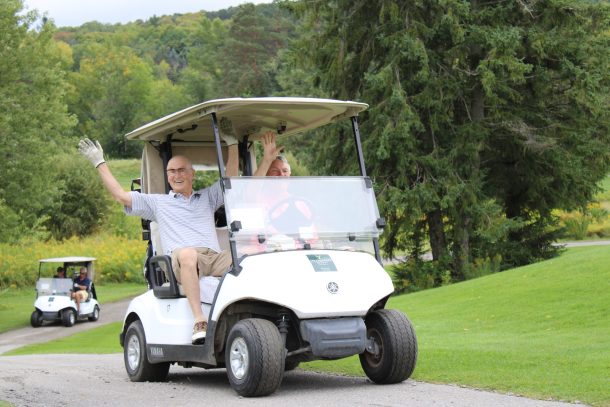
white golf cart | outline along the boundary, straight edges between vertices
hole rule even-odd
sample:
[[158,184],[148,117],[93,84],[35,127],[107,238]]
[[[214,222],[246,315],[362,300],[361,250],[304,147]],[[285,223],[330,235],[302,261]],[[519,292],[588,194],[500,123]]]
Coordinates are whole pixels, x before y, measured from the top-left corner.
[[[142,178],[138,181],[143,193],[167,193],[169,189],[164,169],[172,155],[185,155],[201,168],[218,167],[224,194],[226,221],[217,219],[217,234],[221,248],[231,251],[233,267],[223,278],[207,277],[200,279],[202,308],[209,322],[205,344],[191,345],[193,317],[181,286],[176,282],[169,258],[161,248],[156,224],[144,222],[144,238],[149,240],[148,259],[145,270],[150,290],[133,300],[127,310],[120,339],[127,373],[132,381],[164,381],[173,362],[186,367],[216,368],[225,367],[231,386],[242,396],[259,396],[271,394],[280,386],[284,371],[294,369],[300,362],[321,359],[331,360],[358,355],[365,373],[374,383],[396,383],[408,379],[415,368],[418,350],[414,329],[404,313],[384,308],[393,290],[391,279],[381,265],[378,238],[385,222],[379,215],[371,180],[366,175],[356,115],[368,107],[363,103],[322,99],[273,97],[263,98],[215,100],[199,104],[152,122],[128,134],[127,139],[145,141],[142,163]],[[281,138],[343,120],[351,120],[361,176],[343,177],[252,177],[256,164],[252,143],[267,131],[276,131]],[[225,177],[223,164],[227,149],[219,134],[219,127],[238,136],[242,177]]]
[[[34,305],[35,309],[32,313],[30,320],[32,327],[40,327],[44,321],[61,321],[65,327],[72,327],[77,320],[97,321],[100,313],[100,306],[98,302],[93,282],[94,274],[94,264],[95,258],[89,257],[62,257],[43,259],[39,260],[39,270],[36,288],[36,299]],[[87,267],[87,276],[91,282],[88,288],[88,299],[80,304],[80,313],[77,313],[76,303],[71,297],[74,285],[73,279],[78,275],[81,267]],[[58,266],[65,270],[65,278],[60,278],[55,275]]]

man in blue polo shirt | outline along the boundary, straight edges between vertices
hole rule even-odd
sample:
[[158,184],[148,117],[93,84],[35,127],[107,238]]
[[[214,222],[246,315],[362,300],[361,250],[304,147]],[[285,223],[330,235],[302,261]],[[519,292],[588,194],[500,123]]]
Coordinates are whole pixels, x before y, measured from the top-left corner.
[[[207,322],[201,310],[199,276],[222,276],[231,266],[231,256],[229,252],[220,250],[215,231],[214,212],[224,203],[220,183],[216,182],[209,188],[193,191],[194,170],[191,163],[186,157],[176,156],[169,160],[166,170],[171,190],[169,194],[144,194],[124,191],[111,172],[103,157],[103,151],[99,143],[86,139],[79,142],[79,150],[97,169],[106,188],[117,201],[124,205],[127,214],[158,222],[162,246],[166,253],[171,255],[173,269],[177,279],[183,287],[195,321],[193,330],[192,343],[200,343],[205,339]],[[238,175],[238,159],[237,140],[233,135],[221,135],[228,146],[228,155],[225,174],[230,177]]]
[[71,296],[74,300],[76,304],[77,309],[77,313],[80,313],[80,303],[86,301],[88,298],[88,290],[91,283],[90,279],[87,276],[87,267],[81,267],[79,274],[73,281],[74,284]]

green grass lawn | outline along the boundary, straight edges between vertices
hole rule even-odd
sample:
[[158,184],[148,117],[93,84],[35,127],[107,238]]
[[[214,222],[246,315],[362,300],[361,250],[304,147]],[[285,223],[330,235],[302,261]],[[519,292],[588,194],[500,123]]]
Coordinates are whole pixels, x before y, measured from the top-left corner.
[[[24,327],[30,325],[30,315],[34,309],[35,293],[35,288],[29,289],[14,290],[10,289],[0,292],[0,333],[12,329]],[[99,301],[102,306],[106,303],[133,297],[146,291],[146,286],[142,284],[126,283],[109,283],[98,286],[96,283],[96,291]]]
[[[414,324],[418,336],[419,358],[414,378],[428,382],[451,383],[515,393],[538,398],[577,400],[596,405],[610,405],[610,246],[569,249],[559,258],[453,285],[392,298],[388,307],[400,309],[407,313]],[[362,374],[357,356],[332,363],[313,362],[302,365],[316,370],[328,370],[357,375]]]
[[10,351],[2,355],[19,355],[49,353],[58,354],[69,353],[88,354],[105,354],[122,352],[123,350],[119,343],[119,333],[121,332],[122,322],[115,322],[102,325],[96,328],[77,333],[70,336],[44,343],[27,345]]
[[[610,247],[603,247],[570,248],[559,258],[453,285],[391,298],[388,307],[400,309],[409,315],[418,335],[419,359],[413,378],[428,382],[449,383],[513,393],[541,399],[549,398],[583,402],[595,405],[610,405]],[[107,325],[63,339],[39,345],[32,345],[12,351],[10,354],[79,352],[104,353],[121,351],[117,338],[120,323]],[[305,363],[300,366],[312,370],[337,372],[352,375],[363,375],[357,356],[338,361]],[[81,345],[85,343],[90,344],[86,351]]]

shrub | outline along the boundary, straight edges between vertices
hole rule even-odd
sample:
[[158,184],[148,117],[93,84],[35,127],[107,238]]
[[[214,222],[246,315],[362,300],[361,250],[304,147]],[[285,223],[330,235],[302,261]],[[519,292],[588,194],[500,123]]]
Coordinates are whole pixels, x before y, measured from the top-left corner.
[[75,236],[87,236],[98,230],[109,209],[109,201],[100,179],[95,170],[80,157],[76,158],[72,155],[64,155],[56,158],[54,176],[48,181],[55,185],[56,195],[53,200],[45,207],[44,214],[48,217],[45,224],[55,240],[61,240]]
[[70,256],[89,256],[97,258],[95,265],[96,269],[95,282],[121,282],[126,281],[144,284],[143,267],[146,245],[144,241],[117,236],[104,233],[93,237],[67,239],[61,242],[53,240],[45,243],[41,242],[35,242],[19,245],[0,244],[0,289],[28,287],[34,287],[38,274],[38,260],[44,258]]

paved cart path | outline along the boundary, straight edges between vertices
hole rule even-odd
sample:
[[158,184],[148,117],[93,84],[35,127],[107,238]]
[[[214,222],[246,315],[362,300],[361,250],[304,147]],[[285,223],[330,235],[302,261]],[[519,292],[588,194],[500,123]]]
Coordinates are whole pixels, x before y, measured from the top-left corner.
[[438,385],[408,380],[400,384],[383,386],[372,384],[368,379],[309,372],[298,369],[285,374],[280,390],[268,397],[247,399],[238,396],[230,386],[224,369],[208,370],[171,367],[167,383],[131,383],[124,370],[122,354],[92,355],[59,355],[0,356],[0,400],[5,400],[17,406],[39,407],[96,406],[129,407],[182,406],[252,406],[277,407],[296,406],[302,407],[339,406],[435,406],[453,406],[559,407],[571,405],[565,403],[535,400],[449,385]]

